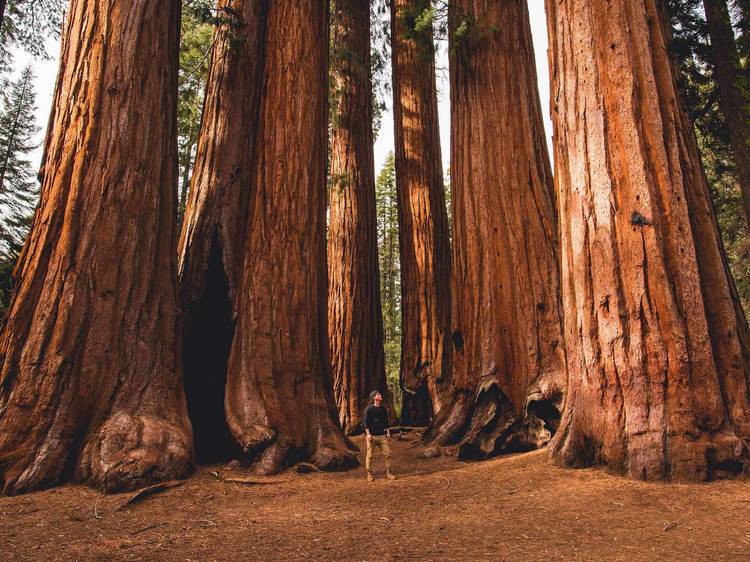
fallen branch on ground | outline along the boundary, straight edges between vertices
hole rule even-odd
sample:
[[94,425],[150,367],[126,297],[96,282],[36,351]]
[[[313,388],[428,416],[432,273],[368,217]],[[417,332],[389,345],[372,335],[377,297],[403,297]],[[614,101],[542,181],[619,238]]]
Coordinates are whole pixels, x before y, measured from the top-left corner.
[[151,496],[157,493],[165,491],[182,485],[185,482],[181,481],[173,480],[156,484],[143,488],[138,491],[129,498],[114,511],[118,511],[132,505],[140,502],[146,498]]

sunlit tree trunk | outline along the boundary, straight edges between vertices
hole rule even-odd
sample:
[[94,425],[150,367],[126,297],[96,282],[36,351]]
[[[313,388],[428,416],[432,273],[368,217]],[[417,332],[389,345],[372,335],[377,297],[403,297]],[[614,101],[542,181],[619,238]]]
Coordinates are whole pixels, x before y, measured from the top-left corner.
[[234,332],[237,297],[242,277],[246,243],[246,227],[249,215],[263,73],[263,60],[268,0],[220,0],[219,5],[224,22],[217,30],[212,50],[202,120],[190,193],[179,245],[179,286],[184,319],[185,343],[183,355],[185,387],[190,415],[194,426],[197,458],[200,462],[221,460],[239,453],[227,426],[224,406],[227,361]]
[[0,339],[0,478],[4,493],[18,493],[53,485],[69,479],[86,482],[108,491],[123,490],[162,479],[186,476],[192,461],[192,437],[182,389],[175,272],[176,140],[177,60],[180,2],[71,1],[62,43],[61,66],[53,103],[53,114],[45,148],[40,205],[16,271],[18,282]]
[[748,397],[748,330],[721,246],[717,225],[693,132],[681,108],[669,51],[669,32],[656,0],[547,0],[549,22],[557,193],[560,207],[563,300],[569,371],[568,395],[553,449],[554,460],[566,466],[606,465],[611,470],[644,479],[680,478],[700,480],[741,471],[746,463],[750,425]]
[[390,405],[384,365],[383,326],[379,284],[372,119],[372,86],[370,76],[370,3],[360,0],[335,0],[332,4],[332,83],[334,104],[329,181],[328,272],[329,285],[328,330],[333,386],[340,423],[346,432],[356,431],[371,391],[379,389]]
[[402,330],[401,383],[404,391],[402,413],[403,423],[418,425],[429,424],[431,411],[438,412],[443,404],[442,394],[450,375],[450,242],[443,181],[438,116],[433,39],[432,31],[414,31],[414,20],[429,4],[429,0],[391,0],[391,9],[396,173],[399,205],[402,306]]
[[[562,330],[557,253],[557,228],[552,178],[539,99],[527,0],[514,0],[492,3],[481,0],[454,0],[450,6],[451,68],[451,179],[454,227],[453,248],[454,351],[450,405],[439,414],[425,438],[440,445],[458,444],[461,458],[483,458],[501,452],[536,448],[545,445],[557,427],[567,376]],[[461,38],[456,30],[468,24],[468,33]]]
[[250,191],[250,210],[241,288],[237,304],[238,318],[227,373],[226,411],[229,426],[248,460],[261,473],[272,473],[300,460],[310,460],[322,469],[340,469],[356,465],[356,458],[340,429],[332,395],[327,333],[326,198],[328,13],[326,0],[273,0],[269,8],[257,142]]

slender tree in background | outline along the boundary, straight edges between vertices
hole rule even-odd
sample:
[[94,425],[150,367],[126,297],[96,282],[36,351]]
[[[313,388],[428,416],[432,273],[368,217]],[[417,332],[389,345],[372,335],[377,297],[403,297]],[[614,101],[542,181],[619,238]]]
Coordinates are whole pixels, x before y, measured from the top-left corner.
[[735,37],[726,0],[703,0],[709,36],[711,41],[711,57],[714,77],[718,86],[720,110],[724,115],[735,162],[738,180],[742,195],[743,209],[746,222],[750,226],[750,96],[749,83],[742,71]]
[[[667,0],[666,5],[671,21],[672,39],[669,47],[678,68],[678,85],[685,110],[694,128],[728,260],[742,301],[746,311],[750,308],[750,248],[736,161],[729,137],[727,120],[718,103],[720,93],[713,68],[710,45],[702,0]],[[746,35],[742,33],[737,36],[741,52]],[[746,65],[742,70],[747,75],[747,60],[743,57],[739,62]],[[737,7],[742,2],[733,2]]]
[[340,428],[332,395],[327,333],[326,194],[328,13],[326,0],[274,0],[269,6],[257,140],[250,191],[250,217],[246,232],[246,247],[235,334],[228,365],[226,406],[228,424],[245,455],[260,473],[274,473],[288,465],[308,458],[321,469],[334,470],[356,465],[356,458]]
[[218,4],[221,10],[228,9],[233,16],[219,23],[211,54],[200,136],[188,203],[179,244],[178,271],[185,330],[184,377],[189,410],[194,427],[197,458],[199,462],[218,461],[240,453],[227,426],[224,405],[227,361],[232,341],[237,312],[236,307],[245,256],[245,229],[249,215],[261,88],[263,83],[263,58],[268,0],[226,0]]
[[380,389],[389,408],[391,403],[385,376],[383,340],[383,325],[379,283],[372,116],[373,94],[370,69],[370,4],[359,0],[334,0],[331,5],[331,67],[333,106],[329,183],[328,266],[328,333],[333,386],[340,424],[348,434],[358,430],[362,412],[369,402],[369,393],[374,389]]
[[450,374],[450,242],[445,205],[439,130],[432,24],[421,17],[430,6],[429,0],[391,0],[393,90],[394,94],[395,160],[399,202],[402,309],[401,385],[403,390],[402,421],[407,424],[426,425],[442,406],[442,395]]
[[[200,12],[189,7],[183,10],[181,24],[180,61],[178,79],[178,106],[177,111],[178,129],[179,194],[178,217],[181,224],[187,202],[187,195],[196,154],[202,118],[204,96],[209,68],[210,53],[214,44],[215,28],[212,20],[201,16]],[[238,23],[234,18],[214,22],[221,25],[237,27]]]
[[180,6],[177,0],[155,3],[117,0],[101,3],[72,0],[64,33],[61,60],[42,172],[41,200],[18,266],[18,282],[0,338],[0,452],[0,480],[4,493],[18,493],[53,485],[71,478],[111,491],[132,488],[157,480],[186,476],[192,462],[192,437],[181,384],[175,271],[176,117],[177,59]]
[[34,75],[31,67],[26,67],[8,91],[0,92],[0,260],[14,262],[25,240],[38,197],[38,189],[35,175],[36,171],[28,157],[37,147],[33,139],[39,129],[36,123],[36,111],[34,85]]
[[566,466],[607,465],[610,469],[643,479],[677,478],[704,479],[742,470],[746,460],[746,441],[750,432],[747,380],[748,366],[748,330],[724,256],[696,143],[680,104],[668,43],[670,36],[656,0],[617,1],[547,0],[550,37],[557,194],[560,207],[563,299],[569,374],[568,396],[553,447],[555,461]]
[[483,458],[507,450],[532,449],[545,445],[557,426],[567,376],[563,341],[556,242],[557,231],[552,179],[539,100],[532,37],[526,0],[489,3],[482,0],[453,0],[449,9],[451,99],[453,238],[453,369],[450,399],[425,436],[425,441],[443,445],[459,444],[460,458]]
[[380,286],[380,291],[383,313],[385,367],[388,384],[397,412],[401,412],[400,367],[401,339],[401,300],[398,209],[394,154],[389,152],[376,181],[376,207],[378,227],[378,239]]

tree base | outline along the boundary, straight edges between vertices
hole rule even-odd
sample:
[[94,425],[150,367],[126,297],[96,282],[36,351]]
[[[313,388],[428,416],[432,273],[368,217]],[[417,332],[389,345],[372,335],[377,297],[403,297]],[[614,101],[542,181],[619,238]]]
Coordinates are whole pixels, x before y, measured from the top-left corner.
[[312,447],[300,444],[300,440],[279,438],[273,430],[262,426],[254,428],[253,434],[246,433],[240,442],[243,452],[242,464],[252,469],[259,475],[274,475],[301,462],[309,462],[320,470],[333,472],[349,470],[360,465],[357,456],[358,448],[351,440],[336,432],[328,432],[327,436],[322,429],[316,438],[309,441],[316,444]]
[[535,450],[545,447],[556,431],[559,420],[559,414],[556,403],[550,400],[529,400],[526,409],[526,415],[521,419],[517,414],[517,409],[500,389],[497,384],[492,384],[480,391],[476,399],[467,391],[458,391],[446,407],[439,414],[424,436],[423,443],[427,446],[456,447],[459,460],[483,460],[503,454]]
[[708,481],[739,476],[747,472],[750,465],[747,441],[738,437],[731,431],[696,436],[680,435],[664,436],[661,432],[647,433],[620,440],[612,436],[611,443],[592,437],[566,425],[552,444],[551,456],[554,463],[565,468],[586,468],[600,466],[605,467],[608,472],[646,481]]
[[128,491],[160,481],[185,478],[192,472],[192,436],[190,430],[152,415],[132,415],[122,411],[112,415],[101,427],[95,436],[86,443],[77,459],[71,457],[78,454],[70,440],[49,436],[31,452],[18,454],[13,457],[6,455],[2,487],[3,495],[15,495],[35,491],[55,486],[70,478],[67,466],[74,466],[72,481],[84,483],[107,493]]

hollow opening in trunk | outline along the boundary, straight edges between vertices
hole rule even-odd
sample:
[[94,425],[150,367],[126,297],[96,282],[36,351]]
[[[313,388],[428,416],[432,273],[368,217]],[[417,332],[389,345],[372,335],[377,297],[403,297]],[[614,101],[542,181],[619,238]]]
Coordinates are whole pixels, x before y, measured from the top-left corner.
[[529,418],[533,416],[544,422],[544,426],[550,433],[553,436],[556,432],[559,426],[561,418],[561,414],[556,404],[550,400],[537,400],[529,403],[527,409]]
[[183,344],[183,358],[184,380],[188,411],[193,427],[196,462],[200,464],[220,463],[240,457],[241,452],[227,425],[224,404],[227,364],[234,331],[228,282],[223,268],[220,244],[215,238],[211,247],[202,295],[190,312]]

